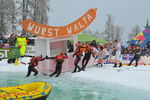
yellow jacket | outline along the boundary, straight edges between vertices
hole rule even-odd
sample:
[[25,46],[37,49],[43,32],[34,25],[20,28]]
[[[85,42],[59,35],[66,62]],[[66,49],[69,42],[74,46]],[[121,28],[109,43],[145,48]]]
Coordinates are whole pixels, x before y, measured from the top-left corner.
[[17,37],[16,43],[16,47],[20,46],[20,53],[22,57],[25,53],[26,49],[27,41],[25,37]]

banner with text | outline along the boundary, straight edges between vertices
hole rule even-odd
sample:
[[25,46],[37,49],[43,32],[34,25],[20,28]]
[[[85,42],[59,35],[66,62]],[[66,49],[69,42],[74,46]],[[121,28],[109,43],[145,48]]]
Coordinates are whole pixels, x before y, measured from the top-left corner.
[[23,29],[32,34],[37,35],[42,37],[51,38],[61,37],[65,36],[69,36],[80,33],[83,30],[89,26],[96,17],[96,10],[98,9],[94,8],[91,8],[93,9],[88,10],[88,12],[86,13],[78,19],[75,21],[65,26],[59,27],[52,26],[48,26],[46,25],[40,24],[29,19],[27,19],[22,22],[21,22]]

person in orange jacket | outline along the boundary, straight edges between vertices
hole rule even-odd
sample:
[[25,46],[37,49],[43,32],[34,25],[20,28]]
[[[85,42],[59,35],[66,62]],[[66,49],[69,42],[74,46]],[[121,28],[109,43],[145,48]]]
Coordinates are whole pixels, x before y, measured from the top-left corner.
[[35,77],[38,73],[37,69],[35,68],[38,64],[38,62],[46,59],[46,58],[47,57],[43,58],[39,56],[35,57],[34,55],[30,60],[28,68],[28,71],[26,77],[29,77],[32,71],[33,73],[34,71],[34,75]]
[[85,71],[85,67],[86,67],[90,59],[92,54],[93,54],[94,57],[93,48],[92,46],[86,46],[85,54],[82,60],[82,69],[81,67],[80,72],[81,70]]
[[[62,65],[64,61],[64,59],[67,59],[68,57],[66,53],[62,52],[58,55],[54,57],[54,59],[56,60],[56,65],[55,72],[54,72],[49,76],[51,77],[56,74],[58,74],[56,76],[57,78],[60,74],[62,69]],[[53,58],[53,57],[51,58],[52,60]]]
[[81,47],[79,46],[78,45],[77,50],[76,48],[74,55],[73,53],[73,57],[76,56],[75,62],[74,63],[75,67],[73,72],[71,73],[75,73],[78,67],[78,71],[80,71],[80,68],[78,64],[81,59],[82,55],[83,56]]

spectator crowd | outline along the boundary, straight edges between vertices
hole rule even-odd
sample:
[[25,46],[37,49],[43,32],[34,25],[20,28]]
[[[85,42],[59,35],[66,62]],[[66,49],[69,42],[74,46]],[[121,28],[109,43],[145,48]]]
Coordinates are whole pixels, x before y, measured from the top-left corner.
[[0,34],[0,48],[7,47],[5,46],[14,47],[16,44],[17,37],[25,37],[27,41],[28,46],[30,44],[31,44],[32,41],[30,41],[29,36],[30,35],[21,34],[20,36],[17,34],[12,34],[8,37],[3,35],[4,34]]
[[148,41],[144,47],[141,47],[142,43],[141,39],[140,41],[139,39],[137,42],[132,42],[134,41],[130,42],[129,41],[125,44],[127,45],[122,45],[122,54],[133,54],[133,52],[132,52],[134,49],[139,47],[140,48],[141,56],[148,55],[150,55],[150,41]]

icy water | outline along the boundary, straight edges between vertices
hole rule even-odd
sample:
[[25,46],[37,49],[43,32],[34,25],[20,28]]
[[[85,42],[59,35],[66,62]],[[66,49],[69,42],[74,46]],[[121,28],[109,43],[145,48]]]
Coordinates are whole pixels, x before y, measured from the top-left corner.
[[127,87],[111,84],[106,83],[87,80],[83,80],[72,77],[70,73],[62,74],[61,73],[61,77],[55,78],[57,77],[53,77],[51,78],[47,76],[41,75],[41,74],[35,77],[31,75],[29,78],[27,78],[25,77],[26,73],[24,72],[19,72],[21,73],[15,72],[1,72],[0,75],[0,87],[7,86],[13,86],[28,83],[38,81],[43,81],[51,84],[52,86],[52,90],[47,100],[150,100],[150,96],[148,92],[142,90],[134,89]]

